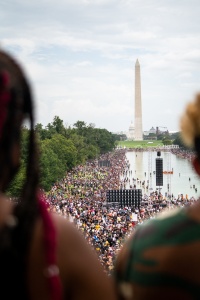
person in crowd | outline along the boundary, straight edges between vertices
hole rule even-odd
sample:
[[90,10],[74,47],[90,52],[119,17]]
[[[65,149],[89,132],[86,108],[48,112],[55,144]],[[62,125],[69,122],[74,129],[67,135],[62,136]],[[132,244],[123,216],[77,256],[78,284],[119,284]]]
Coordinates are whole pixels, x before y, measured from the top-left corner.
[[[39,175],[38,152],[34,129],[34,104],[32,98],[30,85],[24,72],[14,57],[4,51],[0,51],[0,192],[0,275],[1,299],[12,300],[16,298],[21,299],[44,300],[79,299],[83,300],[104,299],[115,300],[116,296],[112,278],[105,274],[96,254],[73,224],[57,214],[49,211],[45,197],[41,192],[39,185]],[[7,196],[7,190],[13,179],[17,176],[20,165],[21,156],[20,145],[23,123],[26,119],[30,121],[28,155],[25,179],[20,196],[15,203]]]
[[[65,177],[55,183],[46,195],[49,205],[49,209],[59,214],[73,222],[84,235],[88,243],[93,246],[104,269],[107,274],[112,275],[115,258],[124,241],[130,234],[134,230],[146,220],[153,218],[162,211],[166,210],[170,210],[175,207],[179,207],[193,205],[197,200],[196,198],[176,197],[173,194],[170,202],[161,193],[158,200],[158,191],[152,191],[148,196],[144,193],[139,209],[132,207],[124,207],[109,205],[106,204],[106,199],[107,191],[111,189],[121,189],[121,184],[127,176],[126,174],[129,169],[130,164],[126,156],[126,151],[119,149],[114,152],[103,154],[97,159],[88,162],[84,165],[78,165],[68,172]],[[109,166],[102,166],[98,162],[106,159],[110,162]],[[145,193],[145,188],[141,187],[140,180],[138,179],[137,187],[142,188]]]
[[[115,263],[114,272],[119,299],[135,299],[139,300],[148,299],[200,299],[200,281],[199,277],[200,261],[199,257],[200,247],[200,202],[197,200],[195,204],[166,212],[140,225],[134,233],[127,239],[118,255]],[[195,150],[195,157],[193,161],[193,167],[200,177],[200,94],[198,94],[195,99],[188,104],[180,120],[180,127],[184,143]]]

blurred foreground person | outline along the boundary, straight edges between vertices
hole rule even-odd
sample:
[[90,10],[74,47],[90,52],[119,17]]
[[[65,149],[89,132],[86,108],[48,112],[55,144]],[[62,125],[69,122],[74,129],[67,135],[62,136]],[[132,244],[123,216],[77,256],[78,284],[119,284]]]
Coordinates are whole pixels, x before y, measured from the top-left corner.
[[[162,213],[155,219],[145,222],[137,228],[135,232],[125,243],[117,258],[115,268],[115,276],[119,299],[135,299],[139,300],[148,299],[168,299],[179,299],[183,300],[187,299],[200,299],[200,221],[200,203],[199,200],[191,206]],[[200,175],[200,95],[197,95],[195,100],[188,104],[180,122],[182,138],[186,145],[191,147],[196,152],[196,157],[192,163],[194,168],[198,175]]]
[[[115,299],[114,288],[110,278],[106,276],[100,263],[95,253],[75,227],[60,216],[49,213],[44,198],[39,192],[39,174],[37,150],[34,133],[34,123],[33,106],[30,88],[24,73],[15,60],[4,52],[0,51],[0,192],[0,299],[12,300],[16,298],[20,299],[47,300],[76,299],[86,300],[93,299]],[[15,205],[6,195],[6,191],[9,185],[16,175],[20,165],[20,143],[22,122],[27,118],[30,122],[30,132],[26,176],[19,200]]]

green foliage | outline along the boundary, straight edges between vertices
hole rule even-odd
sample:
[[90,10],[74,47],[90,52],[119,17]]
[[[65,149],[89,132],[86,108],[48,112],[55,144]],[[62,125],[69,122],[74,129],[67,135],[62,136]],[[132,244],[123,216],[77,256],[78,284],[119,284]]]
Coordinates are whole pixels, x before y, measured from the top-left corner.
[[62,120],[57,116],[55,116],[52,123],[54,130],[55,128],[56,133],[64,135],[65,133],[65,128],[63,124],[63,120]]
[[178,132],[173,142],[174,145],[179,145],[179,147],[184,149],[188,149],[188,148],[184,143],[181,136],[181,132]]
[[165,138],[165,134],[163,133],[158,133],[157,136],[158,141],[159,140],[163,140]]
[[145,140],[141,141],[121,141],[117,143],[118,148],[119,146],[123,148],[123,147],[130,148],[142,148],[155,147],[162,146],[163,144],[161,140]]
[[76,164],[77,160],[77,150],[73,143],[70,139],[67,139],[63,136],[59,134],[55,134],[52,138],[52,139],[48,141],[48,147],[50,147],[57,155],[59,159],[63,162],[66,167],[66,170],[72,169]]
[[[42,124],[36,124],[35,130],[40,152],[40,165],[41,177],[40,186],[46,191],[50,190],[53,183],[65,176],[66,171],[70,170],[75,166],[79,164],[84,164],[89,159],[93,159],[101,154],[112,150],[115,148],[115,144],[117,137],[105,129],[97,129],[93,123],[88,125],[82,121],[78,121],[75,123],[73,128],[65,128],[61,119],[57,116],[55,116],[52,123],[49,123],[44,129]],[[21,167],[16,177],[10,186],[8,191],[11,196],[18,196],[25,178],[25,172],[28,154],[29,129],[24,126],[22,130],[21,151],[21,156],[22,162]]]
[[89,124],[89,127],[85,122],[81,121],[77,121],[74,125],[74,127],[73,132],[83,137],[84,137],[84,142],[88,145],[92,145],[96,147],[96,152],[99,154],[105,153],[114,149],[115,147],[116,136],[108,131],[109,130],[96,128],[95,129],[94,124]]
[[127,138],[126,134],[113,134],[115,141],[122,141],[127,140]]
[[19,197],[22,189],[23,184],[25,180],[26,168],[28,153],[29,132],[29,129],[24,126],[22,129],[21,136],[21,158],[20,167],[17,174],[10,184],[10,185],[7,191],[8,195],[14,196],[15,197]]
[[72,133],[70,137],[70,139],[75,147],[77,151],[77,164],[80,164],[85,163],[88,157],[87,149],[87,145],[84,141],[84,137],[81,136],[76,133]]
[[58,179],[62,178],[66,170],[63,163],[62,164],[62,160],[59,159],[57,154],[48,146],[48,140],[46,140],[41,143],[40,169],[41,169],[41,181],[40,183],[43,189],[47,191],[51,188],[52,184]]
[[21,193],[22,187],[25,180],[26,169],[25,168],[25,164],[22,160],[21,165],[21,166],[16,176],[12,182],[11,182],[9,187],[7,191],[8,195],[14,196],[15,197],[19,197]]
[[179,135],[181,133],[177,132],[174,132],[170,134],[170,136],[171,140],[175,140]]
[[85,136],[86,127],[86,123],[83,121],[77,121],[73,126],[75,127],[76,131],[77,134],[81,136]]
[[172,145],[172,140],[165,138],[162,140],[163,144],[164,145]]
[[87,160],[89,159],[93,159],[99,156],[100,152],[99,148],[97,146],[91,145],[86,145],[85,151],[85,155],[87,155]]
[[23,127],[22,129],[21,136],[21,158],[23,163],[27,163],[28,151],[29,135],[29,129],[27,127]]
[[43,129],[43,128],[42,124],[38,123],[35,127],[36,136],[37,135],[39,140],[45,140],[46,138],[50,138],[51,136],[51,134],[49,130],[47,129]]
[[96,131],[97,137],[97,144],[100,150],[100,153],[105,153],[111,151],[115,146],[115,141],[114,136],[110,132],[105,129],[97,129],[97,133]]
[[49,190],[52,184],[56,181],[64,177],[67,170],[72,169],[76,165],[77,159],[77,151],[72,141],[59,134],[54,134],[51,139],[47,139],[41,142],[40,148],[41,152],[40,158],[41,180],[41,185],[44,190]]

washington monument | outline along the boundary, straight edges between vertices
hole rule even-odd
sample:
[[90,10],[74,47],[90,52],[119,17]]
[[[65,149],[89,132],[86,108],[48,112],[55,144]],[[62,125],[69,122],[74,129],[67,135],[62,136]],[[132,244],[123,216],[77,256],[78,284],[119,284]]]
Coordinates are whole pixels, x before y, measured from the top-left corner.
[[135,131],[134,135],[135,137],[134,139],[139,141],[143,140],[143,136],[142,121],[142,112],[141,93],[141,86],[140,69],[140,65],[138,59],[136,60],[135,69],[135,121],[134,128],[135,126]]

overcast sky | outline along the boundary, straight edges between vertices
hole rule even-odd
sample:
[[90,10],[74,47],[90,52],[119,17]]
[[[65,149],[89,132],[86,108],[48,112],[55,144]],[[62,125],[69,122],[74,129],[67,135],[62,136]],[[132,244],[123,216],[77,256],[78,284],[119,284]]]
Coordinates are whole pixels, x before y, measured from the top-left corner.
[[58,116],[64,121],[64,125],[71,126],[78,120],[83,121],[88,125],[93,122],[97,128],[105,128],[112,132],[127,131],[134,118],[134,100],[135,64],[137,57],[140,61],[142,98],[143,129],[148,130],[153,126],[167,127],[171,131],[179,130],[179,118],[187,102],[194,98],[195,93],[200,91],[200,1],[196,0],[36,0],[32,1],[22,0],[0,0],[0,46],[18,58],[25,70],[32,85],[33,93],[36,103],[36,123],[41,123],[45,126],[53,121],[54,116]]

